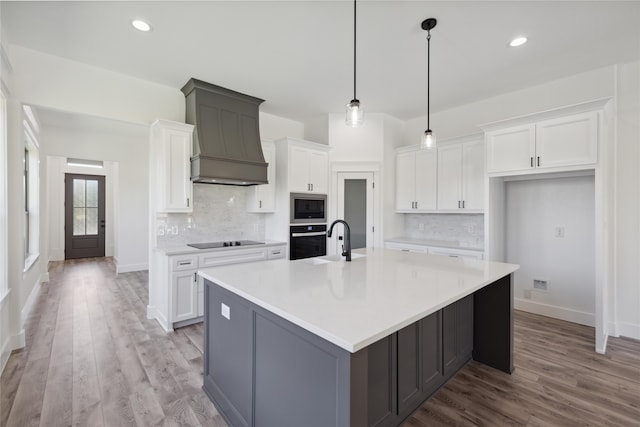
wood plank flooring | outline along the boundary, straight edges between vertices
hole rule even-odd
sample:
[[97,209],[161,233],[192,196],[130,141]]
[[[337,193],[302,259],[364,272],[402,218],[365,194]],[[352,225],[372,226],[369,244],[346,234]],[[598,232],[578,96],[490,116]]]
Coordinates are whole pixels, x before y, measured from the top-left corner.
[[[180,328],[175,333],[165,334],[157,323],[146,319],[147,272],[116,274],[110,258],[97,258],[50,263],[50,283],[44,285],[25,328],[26,347],[12,354],[0,379],[0,426],[226,426],[224,421],[201,389],[203,324]],[[607,355],[600,355],[593,352],[594,332],[591,328],[521,312],[515,312],[515,373],[508,375],[472,361],[405,422],[404,426],[475,425],[498,426],[640,426],[640,341],[610,338]]]

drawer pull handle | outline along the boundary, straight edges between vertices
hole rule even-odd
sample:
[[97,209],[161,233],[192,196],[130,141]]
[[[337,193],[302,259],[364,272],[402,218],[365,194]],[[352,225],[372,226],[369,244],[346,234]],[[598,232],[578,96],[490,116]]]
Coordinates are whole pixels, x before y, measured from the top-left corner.
[[191,265],[192,261],[180,261],[178,264],[181,266],[187,265]]

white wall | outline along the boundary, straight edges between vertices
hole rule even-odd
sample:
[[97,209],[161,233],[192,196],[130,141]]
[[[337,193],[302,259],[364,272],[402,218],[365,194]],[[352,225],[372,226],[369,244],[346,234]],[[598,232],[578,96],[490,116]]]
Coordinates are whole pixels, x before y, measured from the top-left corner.
[[[304,125],[300,122],[262,112],[259,112],[259,130],[261,139],[275,140],[285,137],[303,138],[304,134]],[[184,103],[184,100],[180,101]]]
[[[592,326],[595,324],[595,206],[594,198],[595,186],[594,176],[512,181],[506,183],[506,224],[505,228],[506,262],[520,265],[520,269],[514,274],[514,289],[517,308]],[[539,291],[533,288],[533,279],[548,280],[548,291]],[[565,237],[556,237],[557,228],[562,228]]]
[[[114,221],[106,226],[114,227],[114,258],[119,272],[141,270],[147,269],[148,263],[148,150],[148,127],[140,125],[138,132],[126,134],[83,130],[50,126],[43,128],[42,137],[45,155],[95,160],[104,160],[115,163],[109,175],[114,178],[106,185],[112,185],[114,192]],[[58,197],[58,203],[54,200],[50,200],[52,208],[59,212],[60,196],[52,194],[52,198]],[[59,169],[50,173],[60,173]]]
[[403,215],[395,213],[395,154],[394,149],[401,143],[404,126],[403,122],[391,116],[381,113],[367,113],[362,126],[355,128],[345,125],[344,113],[333,113],[328,115],[328,132],[329,144],[332,148],[330,158],[332,163],[347,162],[375,163],[379,170],[379,175],[377,184],[381,200],[375,203],[378,216],[382,214],[382,220],[376,231],[375,241],[382,246],[384,238],[389,238],[402,232]]
[[158,118],[184,122],[185,110],[184,96],[180,90],[58,57],[42,53],[14,45],[10,45],[9,54],[14,70],[14,80],[12,86],[13,95],[24,103],[66,111],[148,125]]
[[117,176],[117,162],[104,161],[103,168],[99,169],[67,165],[67,158],[58,156],[47,156],[47,189],[46,193],[47,203],[46,210],[48,214],[46,230],[48,230],[47,236],[48,248],[48,260],[53,261],[65,260],[65,173],[105,176],[105,256],[115,256],[115,237],[116,231],[114,227],[115,215],[115,204]]
[[[520,116],[562,107],[614,95],[614,81],[615,67],[606,67],[557,80],[464,105],[453,109],[432,113],[430,120],[431,127],[439,140],[457,137],[482,132],[478,125]],[[414,145],[420,142],[420,137],[425,129],[426,117],[420,117],[407,121],[403,145]],[[432,104],[432,109],[438,107]]]
[[617,113],[616,130],[615,175],[615,212],[613,220],[615,225],[614,236],[614,249],[615,294],[610,300],[613,306],[610,310],[614,316],[610,329],[614,335],[622,335],[640,339],[640,170],[637,166],[640,162],[640,61],[627,64],[621,64],[617,67],[616,82],[616,109]]

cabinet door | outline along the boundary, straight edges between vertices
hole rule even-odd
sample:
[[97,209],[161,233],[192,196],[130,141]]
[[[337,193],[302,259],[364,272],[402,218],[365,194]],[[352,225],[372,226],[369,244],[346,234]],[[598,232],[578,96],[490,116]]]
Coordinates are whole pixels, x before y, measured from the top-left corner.
[[289,146],[289,186],[291,192],[308,192],[310,191],[308,175],[309,177],[308,164],[308,151],[304,148],[293,146]]
[[262,146],[263,153],[265,160],[268,164],[267,173],[268,184],[258,185],[252,186],[249,196],[248,205],[248,212],[273,212],[275,211],[276,159],[275,147],[271,144],[267,145],[266,144]]
[[437,150],[438,154],[437,207],[440,210],[462,209],[462,198],[461,194],[462,182],[462,145],[455,145],[442,147]]
[[541,168],[562,167],[589,164],[595,164],[597,160],[597,112],[591,112],[582,114],[539,122],[536,126],[536,165]]
[[192,212],[192,184],[190,178],[190,160],[192,148],[192,137],[190,132],[185,132],[172,129],[165,129],[163,138],[164,140],[164,158],[165,178],[164,189],[165,193],[163,211],[170,212]]
[[438,389],[444,380],[442,368],[442,335],[441,312],[439,311],[428,316],[420,321],[422,353],[421,361],[422,365],[421,370],[422,392],[422,396],[426,397],[430,395]]
[[401,153],[396,156],[396,211],[410,211],[413,209],[415,200],[415,157],[413,152],[409,153]]
[[487,173],[519,171],[528,170],[533,167],[533,160],[535,156],[535,125],[526,125],[490,132],[486,136]]
[[397,386],[398,412],[401,413],[415,406],[421,400],[420,357],[420,331],[419,322],[416,322],[398,331],[397,336],[397,364],[398,368],[397,379]]
[[442,309],[442,337],[443,345],[442,349],[443,361],[443,372],[446,378],[447,377],[456,370],[458,362],[458,341],[457,318],[457,303],[454,303]]
[[484,207],[484,188],[485,178],[484,145],[481,141],[462,144],[462,205],[464,209],[482,210]]
[[196,270],[188,270],[172,273],[172,283],[173,301],[172,308],[173,310],[171,322],[177,322],[192,319],[198,316],[198,291]]
[[204,316],[204,279],[198,275],[197,280],[197,316],[199,317]]
[[308,155],[308,167],[309,183],[311,186],[310,191],[315,192],[313,193],[327,194],[328,190],[328,179],[329,175],[328,166],[328,152],[309,150]]
[[416,210],[435,210],[437,201],[437,175],[438,167],[437,150],[420,150],[415,153],[415,175],[414,179]]

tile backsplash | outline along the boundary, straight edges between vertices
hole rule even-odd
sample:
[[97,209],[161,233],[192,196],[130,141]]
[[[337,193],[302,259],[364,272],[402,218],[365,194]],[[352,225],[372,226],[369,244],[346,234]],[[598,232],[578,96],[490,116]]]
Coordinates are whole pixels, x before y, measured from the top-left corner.
[[483,249],[484,245],[484,214],[405,214],[405,236],[410,238],[458,243],[462,246],[478,249]]
[[247,197],[251,187],[202,184],[193,184],[193,213],[172,213],[156,217],[156,227],[157,247],[163,248],[191,243],[236,240],[250,240],[265,241],[265,214],[247,213]]

